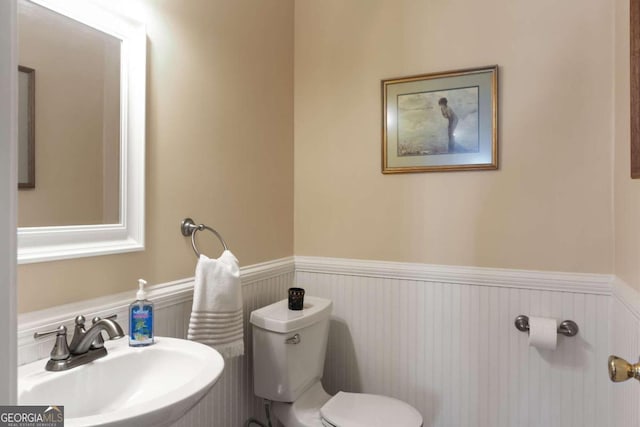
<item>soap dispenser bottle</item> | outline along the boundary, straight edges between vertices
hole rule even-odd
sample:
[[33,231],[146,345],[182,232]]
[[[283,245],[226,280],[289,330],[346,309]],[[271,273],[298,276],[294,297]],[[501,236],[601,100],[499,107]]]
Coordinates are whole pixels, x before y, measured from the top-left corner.
[[146,299],[146,292],[143,287],[148,283],[144,280],[138,279],[139,289],[136,295],[136,300],[129,305],[130,324],[129,345],[133,347],[147,346],[154,343],[153,321],[154,309],[153,303]]

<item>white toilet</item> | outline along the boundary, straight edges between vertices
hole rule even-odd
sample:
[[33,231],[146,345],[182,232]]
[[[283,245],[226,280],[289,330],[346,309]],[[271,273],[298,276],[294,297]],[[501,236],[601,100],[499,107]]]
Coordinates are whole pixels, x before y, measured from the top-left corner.
[[421,427],[423,423],[422,417],[418,411],[407,403],[393,398],[371,394],[339,392],[333,397],[326,393],[321,384],[327,343],[332,302],[323,298],[307,296],[302,311],[290,311],[286,299],[254,311],[250,318],[253,328],[254,391],[257,396],[273,401],[272,413],[286,427]]

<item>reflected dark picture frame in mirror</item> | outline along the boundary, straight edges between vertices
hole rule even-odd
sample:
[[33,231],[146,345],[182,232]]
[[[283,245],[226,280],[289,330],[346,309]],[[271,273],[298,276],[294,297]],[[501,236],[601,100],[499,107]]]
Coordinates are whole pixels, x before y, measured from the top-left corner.
[[630,0],[630,135],[631,179],[640,179],[640,0]]
[[[19,128],[18,141],[19,141],[18,158],[19,177],[18,184],[18,189],[31,189],[35,188],[35,87],[35,69],[24,66],[18,66],[19,74],[26,76],[27,80],[26,90],[20,82],[18,94],[19,100]],[[26,173],[23,169],[26,168]]]

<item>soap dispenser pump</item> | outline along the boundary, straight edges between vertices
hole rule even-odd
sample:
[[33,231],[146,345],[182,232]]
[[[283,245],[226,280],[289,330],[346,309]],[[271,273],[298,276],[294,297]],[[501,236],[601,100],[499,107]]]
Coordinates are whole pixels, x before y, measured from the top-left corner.
[[138,280],[139,289],[136,295],[136,301],[130,304],[129,310],[130,318],[130,324],[129,345],[134,347],[147,346],[154,343],[153,318],[154,306],[152,302],[147,299],[147,294],[144,288],[147,283],[143,278]]

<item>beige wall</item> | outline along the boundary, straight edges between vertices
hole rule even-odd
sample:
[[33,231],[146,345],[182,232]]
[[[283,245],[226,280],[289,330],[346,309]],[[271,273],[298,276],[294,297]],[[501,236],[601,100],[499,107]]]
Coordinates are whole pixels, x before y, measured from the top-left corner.
[[[104,205],[104,195],[112,193],[119,183],[117,163],[104,163],[103,159],[119,153],[119,114],[120,110],[118,93],[119,77],[115,79],[109,76],[119,76],[120,64],[119,56],[120,44],[117,39],[32,3],[21,1],[19,5],[19,64],[35,69],[35,146],[36,186],[32,189],[23,189],[18,192],[19,202],[18,223],[19,227],[112,223],[119,220],[119,201],[110,199]],[[102,179],[105,175],[111,177],[110,181]]]
[[[196,260],[188,240],[179,233],[179,223],[186,215],[219,229],[243,266],[293,254],[293,0],[191,0],[187,2],[139,0],[147,21],[148,41],[146,251],[135,253],[19,266],[19,311],[23,312],[131,289],[133,299],[137,277],[144,277],[152,284],[192,276]],[[204,252],[216,257],[220,249],[213,236],[203,235],[200,240]]]
[[[138,276],[156,284],[192,275],[195,260],[188,241],[178,233],[178,222],[186,215],[219,228],[244,265],[290,255],[296,254],[514,268],[608,273],[614,270],[612,128],[617,141],[615,163],[616,273],[634,285],[640,276],[637,257],[640,229],[632,221],[640,212],[640,195],[622,166],[629,162],[624,143],[628,126],[621,114],[628,105],[624,78],[615,77],[615,98],[611,90],[614,79],[614,15],[607,1],[522,4],[502,0],[437,3],[431,0],[295,0],[295,30],[293,1],[265,0],[165,2],[139,0],[148,23],[147,239],[145,252],[19,266],[19,310],[23,312],[135,288]],[[500,64],[500,171],[383,176],[380,172],[380,79],[489,64]],[[620,24],[616,28],[615,70],[624,69],[624,31]],[[203,251],[214,255],[220,251],[213,238],[202,237]],[[624,0],[616,0],[616,20],[626,20]]]
[[640,290],[640,180],[631,180],[630,175],[630,116],[629,105],[630,101],[629,72],[629,0],[615,0],[615,19],[616,23],[615,42],[615,68],[616,72],[615,85],[615,190],[614,194],[615,208],[615,274],[630,285]]
[[[605,273],[613,270],[612,184],[613,10],[608,0],[519,2],[508,0],[473,1],[397,0],[296,0],[295,27],[295,254],[463,265]],[[417,174],[384,177],[380,171],[381,108],[380,79],[484,65],[500,64],[500,171]]]

